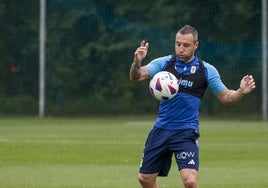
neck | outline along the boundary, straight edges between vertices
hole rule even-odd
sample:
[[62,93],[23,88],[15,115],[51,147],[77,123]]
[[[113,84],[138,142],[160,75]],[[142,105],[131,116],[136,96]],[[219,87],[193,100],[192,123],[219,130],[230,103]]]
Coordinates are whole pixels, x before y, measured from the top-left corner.
[[186,64],[193,61],[195,57],[196,56],[192,56],[189,60],[184,61],[180,60],[177,56],[177,59],[181,62],[182,62]]

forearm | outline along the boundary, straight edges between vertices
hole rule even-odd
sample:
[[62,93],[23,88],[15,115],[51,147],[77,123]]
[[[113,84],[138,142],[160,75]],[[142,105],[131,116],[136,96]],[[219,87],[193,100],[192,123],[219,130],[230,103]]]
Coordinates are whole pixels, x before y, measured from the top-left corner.
[[141,62],[136,62],[135,59],[134,59],[132,64],[130,68],[130,74],[129,72],[130,80],[139,80],[141,76],[142,71],[141,68]]
[[243,93],[243,89],[240,88],[236,90],[229,90],[227,95],[226,96],[224,102],[223,100],[224,105],[225,103],[226,105],[235,103],[242,99],[246,94]]

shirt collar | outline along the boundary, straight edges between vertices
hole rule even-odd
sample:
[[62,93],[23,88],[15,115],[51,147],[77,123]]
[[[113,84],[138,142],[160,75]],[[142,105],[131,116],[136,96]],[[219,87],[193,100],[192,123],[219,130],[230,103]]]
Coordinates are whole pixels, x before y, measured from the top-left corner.
[[197,56],[195,56],[193,60],[187,63],[183,63],[185,62],[180,61],[178,57],[176,57],[176,64],[179,65],[188,66],[199,65]]

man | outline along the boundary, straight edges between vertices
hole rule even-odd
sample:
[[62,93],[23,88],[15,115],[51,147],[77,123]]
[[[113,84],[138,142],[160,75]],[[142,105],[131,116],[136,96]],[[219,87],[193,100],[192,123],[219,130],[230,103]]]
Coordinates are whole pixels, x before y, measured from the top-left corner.
[[[178,78],[180,86],[178,94],[172,99],[160,102],[159,112],[153,128],[148,137],[145,146],[139,173],[138,179],[143,188],[158,188],[156,180],[158,176],[167,176],[171,165],[172,154],[174,153],[183,184],[185,188],[198,188],[197,176],[198,172],[199,160],[198,137],[199,139],[199,107],[204,93],[207,87],[211,88],[216,97],[224,104],[231,104],[238,101],[255,88],[255,83],[253,77],[249,75],[244,76],[240,82],[240,87],[236,90],[230,90],[222,83],[218,71],[211,65],[199,59],[194,53],[198,47],[198,33],[194,27],[186,25],[177,32],[175,40],[175,55],[166,56],[155,59],[145,66],[141,66],[142,61],[146,56],[149,47],[149,43],[142,41],[134,54],[134,59],[130,69],[130,80],[141,81],[153,77],[157,72],[165,70],[173,73]],[[185,81],[193,83],[186,86],[181,84],[186,82]]]

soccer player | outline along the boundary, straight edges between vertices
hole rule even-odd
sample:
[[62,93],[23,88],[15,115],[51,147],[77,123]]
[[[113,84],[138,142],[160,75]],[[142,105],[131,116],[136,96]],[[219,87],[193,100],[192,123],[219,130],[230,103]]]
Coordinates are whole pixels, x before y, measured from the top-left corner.
[[143,188],[157,188],[157,176],[167,176],[171,165],[172,155],[174,154],[177,163],[181,178],[185,188],[198,188],[198,183],[197,178],[199,163],[199,150],[198,146],[199,130],[199,108],[204,92],[208,86],[223,104],[231,104],[238,101],[255,88],[255,82],[252,75],[246,75],[241,79],[239,88],[236,90],[230,90],[222,82],[219,74],[215,67],[197,57],[194,53],[198,47],[198,33],[196,29],[190,25],[186,25],[177,32],[175,39],[175,55],[169,55],[155,59],[146,65],[142,66],[142,60],[146,57],[149,46],[149,42],[141,41],[140,46],[135,50],[133,63],[130,68],[130,80],[141,81],[150,78],[160,71],[168,71],[174,74],[178,79],[180,87],[178,94],[170,100],[160,101],[159,112],[154,125],[148,136],[145,146],[138,176],[138,179]]

